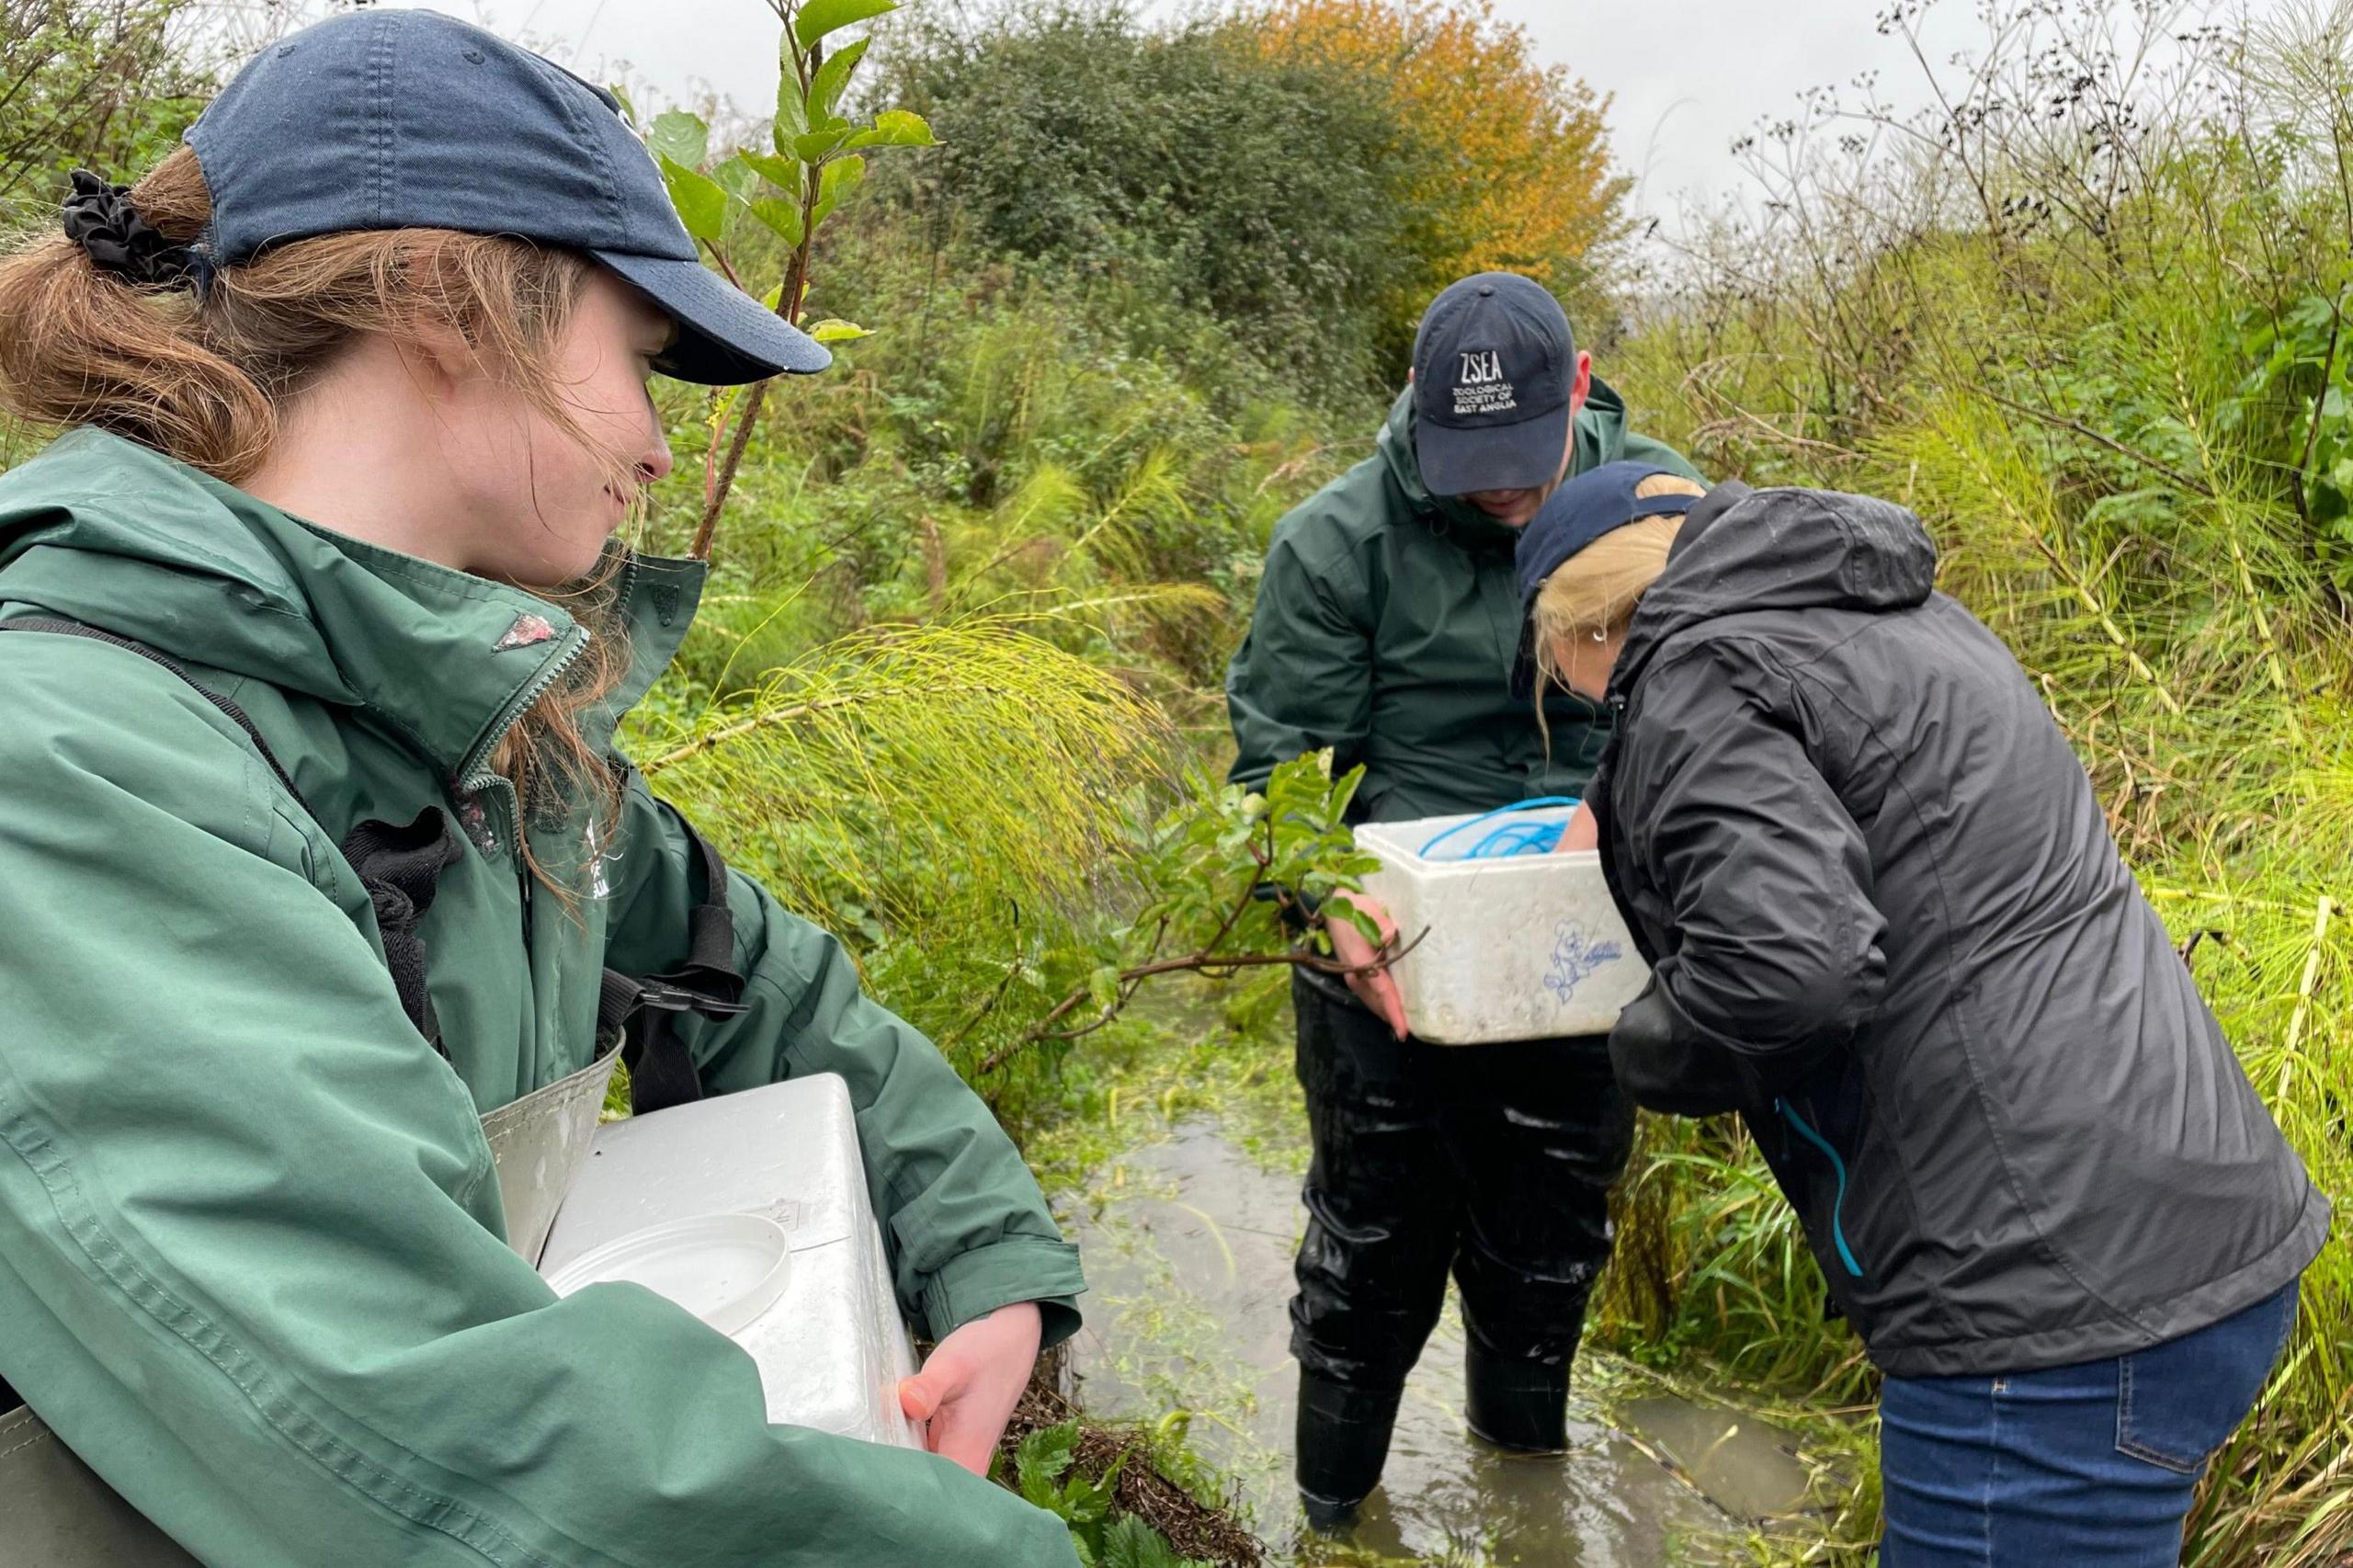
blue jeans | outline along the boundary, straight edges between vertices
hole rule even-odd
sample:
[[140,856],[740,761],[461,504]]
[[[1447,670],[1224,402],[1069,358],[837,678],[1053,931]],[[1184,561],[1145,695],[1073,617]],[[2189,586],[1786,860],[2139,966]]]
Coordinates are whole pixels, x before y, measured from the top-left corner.
[[2007,1375],[1885,1379],[1881,1398],[1881,1469],[1886,1526],[1880,1558],[1882,1568],[2171,1568],[2179,1562],[2184,1521],[2207,1460],[2245,1418],[2282,1351],[2297,1309],[2296,1284],[2215,1324],[2123,1358]]

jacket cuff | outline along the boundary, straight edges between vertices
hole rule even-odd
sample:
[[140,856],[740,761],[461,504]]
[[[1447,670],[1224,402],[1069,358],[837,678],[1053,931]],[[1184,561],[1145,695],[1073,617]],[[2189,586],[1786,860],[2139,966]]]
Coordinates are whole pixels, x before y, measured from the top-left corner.
[[1747,1097],[1740,1108],[1765,1108],[1809,1077],[1825,1061],[1851,1046],[1855,1028],[1820,1032],[1793,1043],[1760,1050],[1707,1028],[1686,1008],[1675,990],[1681,969],[1680,958],[1671,956],[1661,960],[1643,998],[1654,1007],[1649,1030],[1684,1071],[1711,1080],[1728,1073],[1745,1088]]
[[926,1284],[921,1305],[933,1341],[943,1340],[956,1329],[1006,1305],[1030,1301],[1040,1308],[1042,1350],[1074,1335],[1082,1322],[1074,1299],[1086,1289],[1075,1246],[1063,1241],[1034,1236],[1016,1236],[956,1255],[940,1267]]
[[1654,971],[1643,992],[1623,1009],[1608,1038],[1613,1072],[1631,1097],[1644,1108],[1672,1115],[1699,1117],[1738,1109],[1751,1102],[1737,1057],[1703,1039]]

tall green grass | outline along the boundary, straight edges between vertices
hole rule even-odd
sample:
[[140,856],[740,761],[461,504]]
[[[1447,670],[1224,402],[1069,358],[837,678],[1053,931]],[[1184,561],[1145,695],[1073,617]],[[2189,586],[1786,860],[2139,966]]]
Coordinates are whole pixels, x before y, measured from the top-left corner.
[[[1611,378],[1712,473],[1877,492],[1917,507],[1940,541],[1941,580],[2006,639],[2077,747],[2122,849],[2177,937],[2256,1087],[2339,1211],[2353,1199],[2353,629],[2344,608],[2353,561],[2324,460],[2352,418],[2336,332],[2353,277],[2353,6],[2302,12],[2263,33],[2217,30],[2183,11],[2084,6],[1996,11],[1974,65],[1935,69],[1940,107],[1916,119],[1825,95],[1748,149],[1762,220],[1720,213],[1672,256],[1638,333],[1610,356]],[[1609,1298],[1612,1332],[1644,1356],[1694,1358],[1763,1386],[1847,1404],[1872,1385],[1851,1335],[1823,1318],[1820,1282],[1753,1149],[1720,1125],[1654,1125],[1626,1193],[1626,1263]],[[2191,1521],[2186,1561],[2200,1565],[2332,1562],[2353,1544],[2353,1248],[2334,1240],[2308,1273],[2292,1347],[2250,1422],[2217,1460]],[[1864,1488],[1831,1528],[1761,1548],[1768,1556],[1859,1560],[1876,1532],[1876,1496]]]

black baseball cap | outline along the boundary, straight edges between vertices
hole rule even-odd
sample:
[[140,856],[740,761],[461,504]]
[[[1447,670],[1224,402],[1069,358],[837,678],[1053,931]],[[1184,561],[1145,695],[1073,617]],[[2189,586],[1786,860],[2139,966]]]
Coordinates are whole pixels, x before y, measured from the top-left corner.
[[1534,692],[1536,670],[1532,611],[1539,594],[1554,571],[1603,535],[1646,517],[1688,513],[1700,497],[1678,492],[1643,498],[1635,493],[1643,480],[1676,472],[1641,461],[1622,460],[1596,467],[1568,480],[1554,491],[1521,532],[1516,544],[1516,572],[1521,607],[1521,632],[1513,676],[1514,695],[1526,698]]
[[677,379],[722,386],[825,369],[830,351],[701,265],[695,244],[674,210],[655,159],[622,119],[614,96],[484,30],[431,10],[365,8],[290,34],[248,63],[187,131],[212,199],[212,220],[195,247],[204,268],[243,265],[276,244],[332,233],[417,227],[508,236],[583,252],[639,289],[675,320],[678,334],[658,368]]
[[1443,290],[1424,315],[1415,343],[1415,451],[1424,483],[1434,494],[1457,495],[1477,491],[1536,488],[1551,484],[1561,472],[1569,435],[1576,353],[1567,317],[1549,290],[1516,273],[1488,272],[1463,278]]

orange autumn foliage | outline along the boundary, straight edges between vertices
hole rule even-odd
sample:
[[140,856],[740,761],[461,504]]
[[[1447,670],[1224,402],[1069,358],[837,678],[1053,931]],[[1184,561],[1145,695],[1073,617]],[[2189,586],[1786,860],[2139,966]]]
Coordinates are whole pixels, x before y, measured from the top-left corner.
[[1429,217],[1429,271],[1415,299],[1398,301],[1408,329],[1432,294],[1459,277],[1486,269],[1519,271],[1573,298],[1590,275],[1585,260],[1593,248],[1622,232],[1629,180],[1611,173],[1604,118],[1608,101],[1560,66],[1545,66],[1533,58],[1523,29],[1495,19],[1490,0],[1274,0],[1248,24],[1256,45],[1273,58],[1331,65],[1386,82],[1402,124],[1437,151],[1427,189],[1411,193]]

